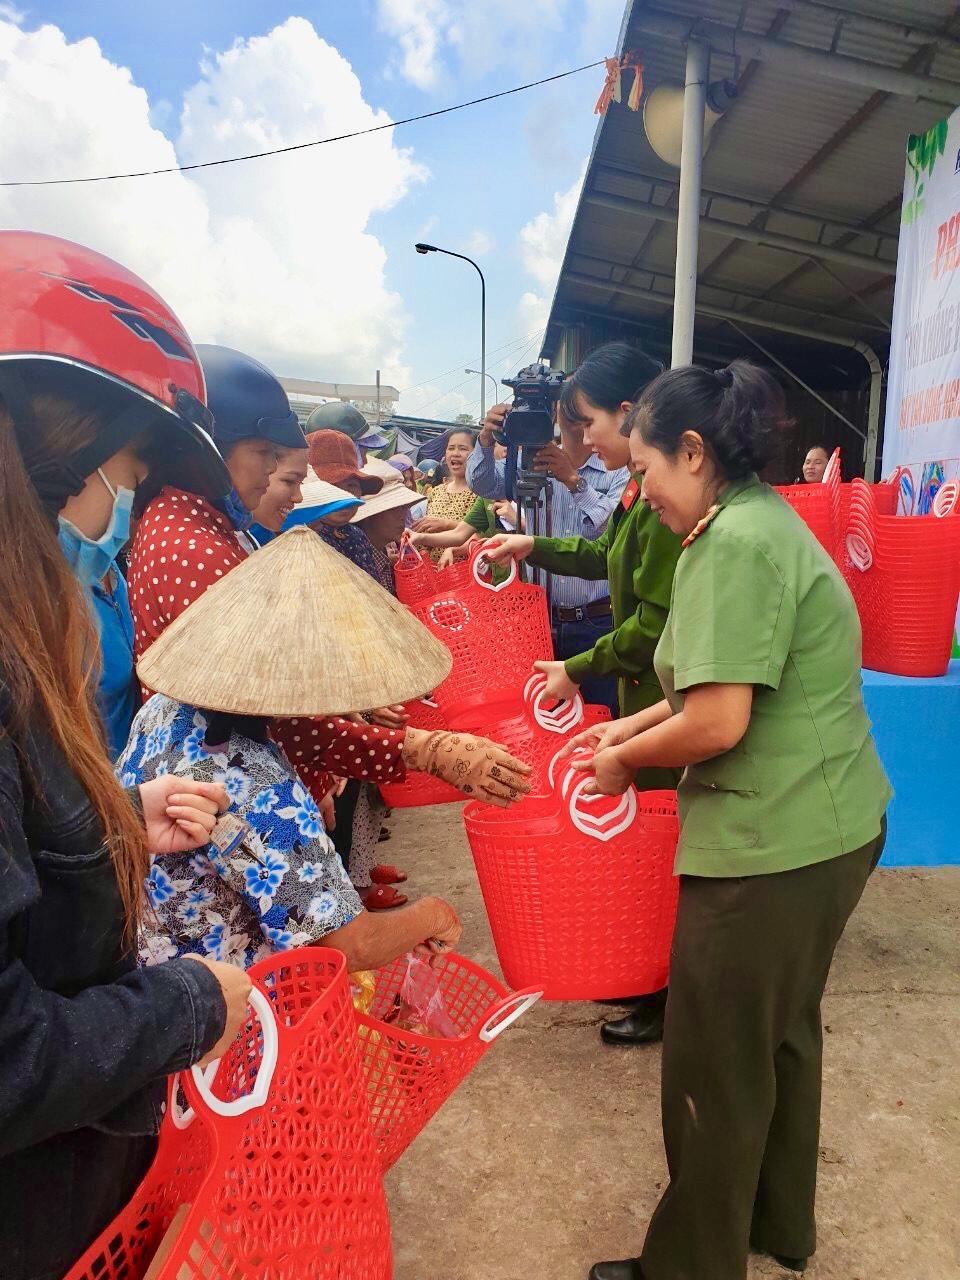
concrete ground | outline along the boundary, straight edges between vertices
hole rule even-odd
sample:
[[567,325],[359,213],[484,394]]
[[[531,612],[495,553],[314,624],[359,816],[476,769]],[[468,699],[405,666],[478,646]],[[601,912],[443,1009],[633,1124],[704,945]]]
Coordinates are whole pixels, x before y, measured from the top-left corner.
[[[636,1254],[665,1177],[658,1112],[659,1048],[615,1050],[599,1044],[598,1024],[617,1011],[590,1004],[541,1004],[505,1034],[389,1174],[388,1183],[395,1248],[395,1280],[583,1280],[594,1260]],[[878,871],[873,878],[838,950],[824,1006],[825,1072],[818,1211],[820,1246],[807,1275],[813,1280],[957,1280],[960,1265],[960,869]],[[439,893],[457,906],[465,924],[462,952],[500,974],[457,805],[394,813],[384,856],[409,870],[411,893]],[[787,1276],[772,1260],[754,1258],[749,1278]]]

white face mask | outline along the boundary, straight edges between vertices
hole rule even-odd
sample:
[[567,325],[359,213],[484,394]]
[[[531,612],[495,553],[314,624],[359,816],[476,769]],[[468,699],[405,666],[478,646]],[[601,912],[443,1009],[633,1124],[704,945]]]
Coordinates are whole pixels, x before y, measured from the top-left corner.
[[76,577],[86,586],[102,581],[112,566],[117,556],[129,540],[134,491],[121,486],[115,489],[100,467],[98,475],[113,498],[112,514],[105,531],[97,541],[91,539],[60,515],[58,537],[61,548]]

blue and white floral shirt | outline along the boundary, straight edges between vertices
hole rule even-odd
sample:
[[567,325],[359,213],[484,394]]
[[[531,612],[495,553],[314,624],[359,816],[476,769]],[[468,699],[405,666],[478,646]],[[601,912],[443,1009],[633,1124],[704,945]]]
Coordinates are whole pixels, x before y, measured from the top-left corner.
[[282,751],[271,742],[253,741],[234,732],[227,744],[206,745],[207,721],[202,712],[161,695],[153,695],[135,718],[128,743],[116,766],[124,786],[133,786],[168,773],[224,785],[231,800],[230,810],[248,827],[240,845],[224,854],[213,844],[193,853],[154,856],[146,886],[153,912],[146,912],[140,939],[141,964],[150,964],[191,953],[247,967],[268,954],[315,942],[361,913],[362,905],[325,830],[318,807]]

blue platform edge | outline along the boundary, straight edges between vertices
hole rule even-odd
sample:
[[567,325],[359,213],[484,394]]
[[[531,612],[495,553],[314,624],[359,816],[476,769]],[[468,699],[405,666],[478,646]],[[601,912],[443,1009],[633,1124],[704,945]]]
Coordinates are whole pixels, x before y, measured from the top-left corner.
[[863,693],[877,748],[896,794],[889,810],[889,832],[882,867],[960,865],[960,660],[953,660],[946,675],[938,678],[907,678],[863,670]]

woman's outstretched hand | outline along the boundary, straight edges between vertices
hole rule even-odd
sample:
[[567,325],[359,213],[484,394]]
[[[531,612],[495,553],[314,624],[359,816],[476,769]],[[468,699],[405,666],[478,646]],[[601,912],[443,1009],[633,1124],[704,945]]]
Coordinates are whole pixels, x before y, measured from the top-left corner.
[[230,802],[223,785],[197,781],[191,778],[165,775],[139,785],[148,850],[155,855],[177,853],[200,847],[208,843],[219,814],[227,810]]
[[619,745],[632,736],[629,718],[623,718],[613,721],[597,724],[583,730],[568,741],[557,757],[558,761],[566,759],[576,752],[589,751],[592,755],[613,746]]
[[546,676],[546,686],[544,691],[547,697],[558,700],[569,701],[576,697],[579,691],[579,686],[567,674],[564,662],[560,661],[548,661],[540,660],[533,664],[536,671]]
[[532,552],[534,548],[534,540],[532,536],[521,534],[502,534],[494,536],[483,543],[483,554],[486,559],[494,564],[511,558],[517,561],[521,561],[527,558]]
[[623,764],[614,746],[599,751],[590,759],[576,759],[571,762],[570,769],[593,775],[583,790],[583,795],[618,795],[624,793],[633,782],[635,772],[630,766]]

